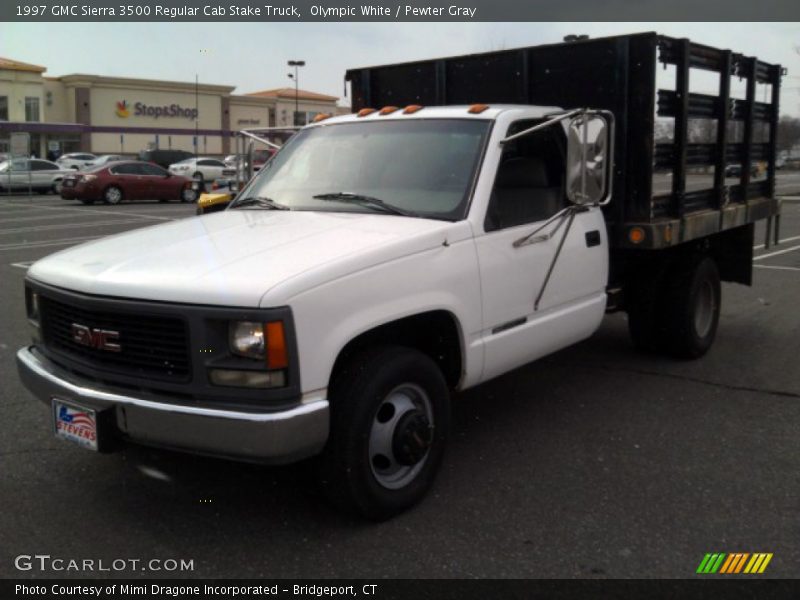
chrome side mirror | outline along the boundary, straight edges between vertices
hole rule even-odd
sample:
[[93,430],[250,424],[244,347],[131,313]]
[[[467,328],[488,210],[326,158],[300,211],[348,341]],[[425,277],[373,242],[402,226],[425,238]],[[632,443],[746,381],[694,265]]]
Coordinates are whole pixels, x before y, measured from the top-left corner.
[[567,128],[567,140],[566,190],[569,201],[577,205],[606,205],[611,198],[611,181],[613,158],[613,114],[606,112],[585,111],[569,120]]

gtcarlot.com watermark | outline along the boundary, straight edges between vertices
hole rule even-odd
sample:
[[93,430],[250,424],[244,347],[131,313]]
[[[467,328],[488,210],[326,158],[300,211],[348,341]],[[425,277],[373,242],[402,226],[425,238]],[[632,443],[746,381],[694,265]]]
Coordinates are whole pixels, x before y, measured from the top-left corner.
[[132,558],[98,559],[88,558],[70,558],[56,557],[45,554],[22,554],[15,557],[14,562],[15,568],[20,571],[93,573],[98,572],[123,572],[127,571],[146,572],[186,572],[194,570],[194,559],[154,558],[150,559]]

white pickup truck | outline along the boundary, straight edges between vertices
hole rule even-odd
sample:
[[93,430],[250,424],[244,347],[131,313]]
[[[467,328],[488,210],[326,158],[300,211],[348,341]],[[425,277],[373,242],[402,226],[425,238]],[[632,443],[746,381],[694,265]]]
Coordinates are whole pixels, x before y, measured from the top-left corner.
[[[713,242],[702,252],[707,237],[648,272],[669,272],[669,307],[652,300],[664,279],[644,276],[618,282],[610,274],[612,255],[603,207],[612,198],[614,117],[609,111],[498,104],[365,109],[353,115],[320,119],[294,136],[225,211],[128,232],[61,251],[33,264],[26,278],[27,310],[35,341],[16,356],[22,380],[37,397],[51,406],[57,434],[94,450],[110,449],[116,439],[242,460],[279,464],[316,456],[322,489],[339,505],[375,519],[390,517],[417,502],[431,485],[447,444],[451,395],[591,336],[609,307],[629,310],[635,342],[687,357],[701,356],[712,343],[719,318],[720,278]],[[664,225],[643,223],[621,234],[635,244]],[[629,282],[628,306],[608,302],[615,288]]]

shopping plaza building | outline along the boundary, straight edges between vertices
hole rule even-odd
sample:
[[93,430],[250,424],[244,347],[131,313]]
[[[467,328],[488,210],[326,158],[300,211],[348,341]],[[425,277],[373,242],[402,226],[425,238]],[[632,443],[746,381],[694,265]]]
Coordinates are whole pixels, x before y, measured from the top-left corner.
[[236,150],[232,134],[240,129],[289,126],[306,123],[317,114],[342,112],[336,107],[337,97],[291,88],[282,88],[241,95],[233,94],[235,87],[195,82],[177,82],[77,74],[54,77],[45,77],[46,67],[0,58],[0,153],[8,152],[10,133],[27,131],[31,137],[31,153],[41,157],[80,151],[98,154],[109,153],[135,154],[144,149],[165,148],[180,149],[207,155],[223,155]]

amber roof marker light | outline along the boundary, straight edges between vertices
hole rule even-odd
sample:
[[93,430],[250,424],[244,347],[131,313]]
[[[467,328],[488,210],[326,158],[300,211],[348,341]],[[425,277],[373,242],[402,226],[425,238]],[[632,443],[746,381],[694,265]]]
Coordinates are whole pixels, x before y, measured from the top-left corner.
[[474,104],[469,107],[467,112],[471,114],[479,114],[483,112],[489,108],[489,104]]
[[363,108],[357,112],[357,117],[365,117],[377,111],[373,108]]

